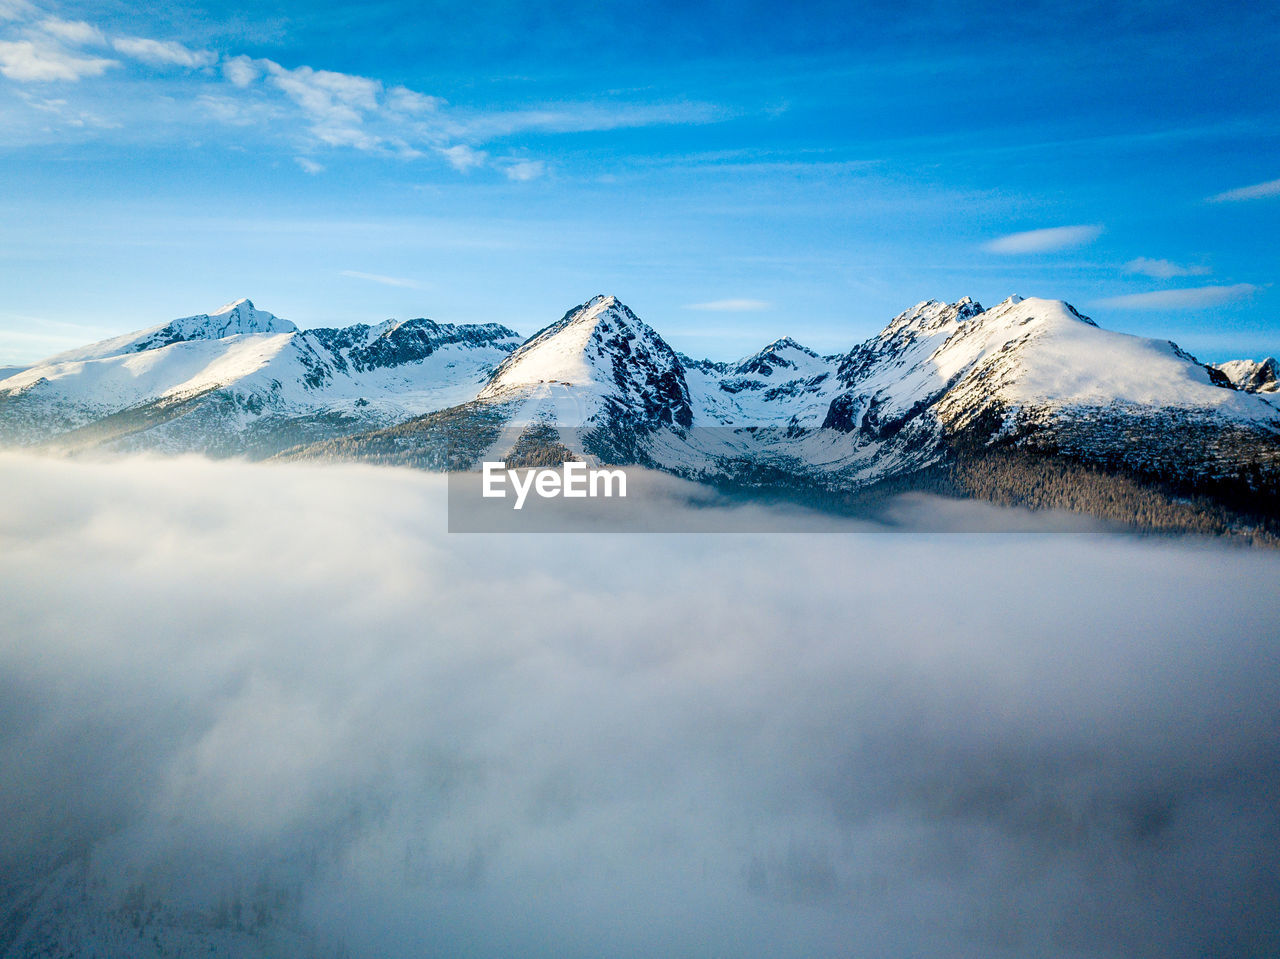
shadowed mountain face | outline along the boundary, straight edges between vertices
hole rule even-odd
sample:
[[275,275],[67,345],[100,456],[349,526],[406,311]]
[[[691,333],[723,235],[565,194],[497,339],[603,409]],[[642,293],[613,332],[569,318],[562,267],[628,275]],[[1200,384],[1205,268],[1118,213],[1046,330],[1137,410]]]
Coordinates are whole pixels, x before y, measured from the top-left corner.
[[[506,457],[543,442],[559,455],[641,464],[693,479],[842,496],[893,482],[1036,506],[1065,506],[1147,526],[1200,527],[1187,516],[1213,516],[1210,529],[1274,527],[1280,459],[1280,403],[1273,360],[1205,366],[1170,342],[1109,332],[1061,301],[1012,297],[989,309],[967,298],[952,304],[926,300],[892,319],[880,334],[840,355],[822,356],[785,337],[734,364],[684,358],[614,296],[592,297],[524,342],[501,325],[451,326],[424,319],[303,331],[245,301],[51,358],[0,381],[0,434],[9,442],[57,449],[194,450],[219,455],[362,459],[440,469],[469,468],[482,457]],[[1168,523],[1131,503],[1153,497],[1181,518]]]

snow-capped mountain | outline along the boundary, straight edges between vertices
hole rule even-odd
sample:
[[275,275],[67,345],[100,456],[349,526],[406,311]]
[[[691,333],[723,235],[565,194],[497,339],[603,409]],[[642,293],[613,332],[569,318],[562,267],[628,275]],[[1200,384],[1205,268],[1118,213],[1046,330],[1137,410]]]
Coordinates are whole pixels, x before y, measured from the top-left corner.
[[157,349],[176,343],[198,340],[216,340],[231,336],[261,334],[284,334],[298,332],[295,325],[266,311],[258,310],[250,300],[243,298],[227,304],[211,314],[200,314],[176,319],[164,324],[113,338],[55,355],[45,360],[46,365],[90,360]]
[[0,436],[10,443],[51,445],[68,449],[96,446],[131,449],[198,450],[225,455],[264,455],[301,442],[388,425],[421,413],[454,405],[473,396],[493,369],[520,341],[516,333],[500,325],[453,326],[422,319],[331,329],[303,330],[242,298],[213,313],[192,316],[59,354],[0,381]]
[[605,416],[636,418],[646,424],[691,426],[693,413],[681,359],[660,336],[613,296],[599,295],[570,311],[558,321],[538,332],[504,360],[477,398],[504,402],[516,396],[527,401],[522,415],[531,418],[545,412],[558,426],[579,426]]
[[837,356],[821,356],[788,337],[782,337],[753,355],[730,364],[685,360],[686,374],[692,392],[700,399],[698,425],[736,426],[792,424],[820,419],[836,390]]
[[1245,359],[1229,361],[1219,364],[1215,368],[1221,372],[1235,388],[1249,392],[1274,393],[1280,390],[1280,365],[1274,357],[1268,357],[1261,361],[1254,361]]
[[697,479],[856,490],[982,462],[989,474],[993,456],[1038,456],[1036,469],[1082,468],[1188,495],[1209,490],[1263,506],[1280,473],[1280,401],[1274,360],[1206,366],[1171,342],[1107,331],[1063,301],[1012,296],[988,310],[972,300],[922,302],[893,318],[882,332],[842,354],[823,356],[786,337],[735,363],[696,360],[679,354],[616,297],[599,294],[524,341],[501,325],[451,326],[424,319],[304,331],[242,299],[212,314],[193,316],[61,354],[0,379],[0,434],[9,441],[67,450],[86,448],[196,450],[219,455],[335,457],[453,469],[498,456],[542,462],[564,454],[647,465]]
[[[1280,472],[1280,411],[1268,394],[1237,389],[1228,372],[1202,364],[1173,343],[1107,331],[1063,301],[1011,297],[988,310],[967,297],[953,304],[926,300],[892,319],[881,333],[843,354],[823,356],[786,337],[733,364],[682,357],[613,296],[596,296],[513,351],[471,402],[387,429],[299,450],[298,457],[352,457],[452,469],[495,457],[535,464],[566,454],[642,464],[694,479],[851,492],[891,480],[918,482],[966,464],[963,482],[973,485],[975,462],[989,475],[1017,459],[1023,485],[1038,470],[1085,470],[1170,495],[1209,490],[1264,506]],[[1080,474],[1061,486],[1092,482]]]

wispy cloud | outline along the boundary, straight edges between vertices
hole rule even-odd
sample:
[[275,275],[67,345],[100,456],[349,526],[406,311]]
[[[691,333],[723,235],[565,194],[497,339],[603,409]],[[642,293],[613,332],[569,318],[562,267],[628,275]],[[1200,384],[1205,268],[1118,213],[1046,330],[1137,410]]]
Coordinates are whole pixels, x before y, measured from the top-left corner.
[[56,118],[59,123],[69,128],[78,129],[93,129],[103,130],[119,128],[120,124],[74,106],[65,97],[47,97],[37,95],[22,89],[18,95],[32,109]]
[[984,245],[986,251],[1003,254],[1020,254],[1052,252],[1084,246],[1097,238],[1103,231],[1103,226],[1099,224],[1087,225],[1076,225],[1039,229],[1009,234],[992,240]]
[[[411,158],[437,155],[460,173],[484,168],[519,183],[544,177],[550,169],[546,159],[484,149],[488,142],[524,132],[571,133],[662,125],[707,123],[726,118],[728,112],[713,104],[697,102],[636,103],[610,98],[593,102],[558,102],[519,109],[480,110],[451,106],[444,98],[401,85],[386,86],[381,79],[305,65],[289,66],[273,60],[191,47],[175,40],[107,33],[91,22],[46,16],[25,0],[0,0],[0,22],[5,22],[7,35],[0,42],[0,74],[20,82],[75,81],[100,75],[123,63],[102,54],[111,51],[130,62],[190,72],[182,93],[201,108],[193,116],[239,126],[257,125],[274,138],[290,141],[291,150],[309,152],[320,146]],[[131,125],[146,121],[148,110],[131,110]],[[136,97],[148,87],[134,86],[128,96]]]
[[139,37],[120,37],[111,42],[116,51],[145,63],[162,66],[171,65],[193,69],[210,66],[217,62],[217,55],[210,50],[193,50],[175,41],[162,41]]
[[118,61],[92,56],[81,56],[53,43],[44,44],[31,40],[0,41],[0,73],[12,80],[27,82],[77,81],[83,78],[101,75],[109,68],[118,65]]
[[1195,264],[1189,265],[1180,264],[1169,260],[1140,257],[1126,263],[1124,268],[1127,272],[1149,276],[1154,278],[1165,279],[1181,276],[1194,276],[1207,275],[1212,272],[1208,266]]
[[1258,287],[1252,284],[1241,283],[1237,284],[1166,290],[1117,296],[1096,301],[1097,305],[1118,309],[1168,309],[1173,310],[1203,308],[1245,299],[1257,292]]
[[756,312],[768,310],[773,306],[770,302],[755,299],[741,298],[730,298],[718,300],[684,305],[684,309],[700,311],[721,312]]
[[460,110],[451,119],[458,135],[484,140],[530,131],[565,133],[602,131],[653,126],[699,125],[721,121],[729,115],[726,110],[714,104],[697,102],[651,103],[560,103],[528,109],[476,113]]
[[486,164],[488,159],[487,153],[464,144],[457,144],[449,147],[438,148],[438,152],[447,159],[451,167],[460,172],[464,173]]
[[447,103],[444,99],[420,93],[403,86],[397,86],[388,91],[386,106],[393,112],[409,115],[422,115],[434,113],[445,107]]
[[45,33],[75,45],[105,45],[105,37],[99,29],[84,21],[69,21],[56,18],[48,18],[41,21],[36,25],[38,29]]
[[1280,196],[1280,179],[1276,179],[1226,191],[1207,198],[1208,202],[1235,202],[1270,198]]
[[251,58],[243,55],[226,58],[222,64],[223,75],[234,87],[242,89],[247,87],[262,75],[262,71]]
[[0,0],[0,21],[7,21],[22,20],[36,15],[37,11],[33,5],[25,0]]
[[298,156],[294,158],[297,165],[304,171],[309,174],[315,175],[324,171],[325,167],[321,164],[307,157]]
[[509,164],[504,169],[505,175],[511,180],[521,182],[536,179],[544,175],[546,168],[545,162],[540,160],[521,160]]
[[342,270],[339,275],[346,277],[364,280],[387,286],[416,289],[420,289],[421,285],[415,280],[351,270]]
[[365,116],[377,110],[381,85],[379,81],[359,76],[324,70],[316,70],[307,66],[289,69],[269,60],[259,61],[267,76],[266,82],[282,92],[300,108],[310,122],[310,132],[316,139],[330,146],[348,146],[366,150],[381,146],[382,138],[368,132],[364,125]]

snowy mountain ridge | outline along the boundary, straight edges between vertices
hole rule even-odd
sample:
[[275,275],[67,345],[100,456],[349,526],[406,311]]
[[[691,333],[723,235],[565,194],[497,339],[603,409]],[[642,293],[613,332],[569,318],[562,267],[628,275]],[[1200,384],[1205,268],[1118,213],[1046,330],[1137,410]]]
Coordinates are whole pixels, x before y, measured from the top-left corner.
[[[364,458],[442,468],[440,428],[488,436],[497,428],[514,437],[533,427],[540,444],[611,462],[635,462],[698,479],[735,479],[765,473],[831,489],[857,489],[957,463],[957,457],[1006,449],[1070,459],[1090,468],[1219,483],[1280,468],[1280,394],[1275,391],[1275,362],[1237,361],[1211,368],[1170,342],[1108,331],[1063,301],[1012,296],[988,309],[967,297],[952,303],[924,300],[892,318],[881,332],[843,353],[824,356],[785,336],[734,363],[695,360],[680,354],[614,295],[591,297],[525,341],[501,323],[454,326],[422,318],[304,330],[245,301],[60,354],[0,380],[0,436],[9,442],[67,451],[89,449],[199,451],[214,455]],[[487,440],[474,448],[505,456],[512,452]]]
[[196,450],[221,455],[268,455],[282,446],[396,422],[472,398],[496,365],[521,341],[516,332],[496,324],[458,326],[421,319],[306,330],[240,299],[211,314],[198,314],[59,354],[0,380],[0,437],[9,443],[74,448],[97,444],[120,449]]
[[292,323],[266,311],[258,310],[248,298],[241,298],[225,305],[212,313],[182,317],[160,325],[61,353],[48,358],[43,364],[80,361],[160,348],[173,343],[197,340],[214,340],[229,336],[261,334],[284,334],[297,332],[298,328]]
[[[510,353],[473,400],[390,428],[294,450],[290,458],[365,459],[437,469],[473,467],[480,456],[537,466],[568,456],[642,465],[692,479],[770,490],[794,487],[840,495],[886,483],[930,484],[1002,501],[1055,505],[1076,495],[1069,508],[1093,509],[1097,503],[1119,503],[1122,522],[1145,496],[1165,505],[1203,494],[1270,514],[1280,500],[1269,492],[1280,480],[1280,395],[1239,389],[1223,369],[1207,366],[1171,342],[1108,331],[1063,301],[1012,296],[988,310],[968,297],[953,303],[925,300],[893,318],[880,333],[841,354],[823,356],[785,336],[736,363],[696,360],[677,353],[615,297],[600,295],[580,304]],[[1201,508],[1183,505],[1177,522],[1191,529]],[[451,444],[459,437],[472,437],[460,459]],[[1044,475],[1068,477],[1044,486]]]

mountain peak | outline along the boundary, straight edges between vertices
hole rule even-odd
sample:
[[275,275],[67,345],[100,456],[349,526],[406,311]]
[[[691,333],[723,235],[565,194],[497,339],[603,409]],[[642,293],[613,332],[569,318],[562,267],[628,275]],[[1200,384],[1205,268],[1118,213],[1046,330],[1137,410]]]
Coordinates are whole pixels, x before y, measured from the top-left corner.
[[578,387],[602,401],[608,398],[641,408],[664,422],[688,425],[691,421],[687,384],[678,356],[659,335],[612,295],[601,294],[568,311],[563,318],[535,334],[500,364],[480,396],[492,396],[512,390],[543,390],[562,387]]
[[1274,357],[1267,357],[1259,362],[1246,359],[1229,361],[1215,365],[1217,369],[1224,373],[1234,388],[1247,392],[1272,392],[1280,389],[1280,367]]
[[922,301],[892,319],[880,335],[882,339],[903,335],[910,336],[936,329],[950,323],[960,322],[974,318],[984,312],[980,304],[967,296],[952,304],[936,299]]
[[256,312],[256,309],[252,301],[247,298],[240,298],[226,304],[213,313],[209,314],[211,316],[219,316],[231,313],[238,310],[250,313]]
[[811,355],[818,355],[811,350],[798,342],[790,336],[784,336],[777,339],[766,346],[762,352],[767,351],[775,351],[789,348],[798,350]]

